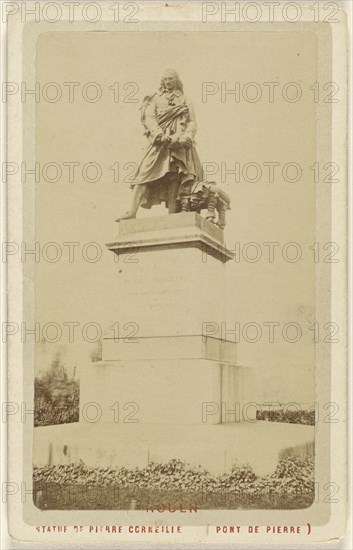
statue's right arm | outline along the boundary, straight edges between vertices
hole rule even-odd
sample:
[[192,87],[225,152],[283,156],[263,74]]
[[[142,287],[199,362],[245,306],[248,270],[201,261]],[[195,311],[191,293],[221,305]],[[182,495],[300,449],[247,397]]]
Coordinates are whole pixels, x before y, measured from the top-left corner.
[[152,144],[159,140],[157,139],[164,135],[162,128],[158,125],[157,118],[156,102],[154,96],[148,102],[145,111],[145,124],[147,128],[150,133],[150,137]]

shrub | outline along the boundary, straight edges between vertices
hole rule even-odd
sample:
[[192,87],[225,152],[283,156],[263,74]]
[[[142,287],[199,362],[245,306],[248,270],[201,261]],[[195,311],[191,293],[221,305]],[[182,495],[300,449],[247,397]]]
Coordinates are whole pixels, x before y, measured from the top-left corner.
[[178,490],[197,493],[201,492],[249,495],[271,495],[314,494],[314,461],[311,456],[304,460],[297,457],[289,457],[280,461],[273,474],[264,476],[256,476],[249,465],[235,465],[228,474],[212,475],[201,467],[195,468],[175,458],[164,464],[151,462],[144,468],[129,469],[124,467],[120,468],[115,467],[93,468],[88,467],[81,461],[76,464],[34,467],[33,476],[33,482],[67,484],[117,486],[123,489],[157,489],[171,491]]
[[41,426],[77,422],[79,419],[79,382],[74,378],[69,379],[67,372],[61,361],[60,354],[57,354],[53,361],[49,370],[40,377],[36,377],[34,387],[34,426]]
[[257,420],[269,421],[274,422],[281,422],[297,424],[311,425],[315,425],[315,410],[284,410],[283,409],[277,410],[270,410],[262,409],[257,411],[257,415],[256,416]]

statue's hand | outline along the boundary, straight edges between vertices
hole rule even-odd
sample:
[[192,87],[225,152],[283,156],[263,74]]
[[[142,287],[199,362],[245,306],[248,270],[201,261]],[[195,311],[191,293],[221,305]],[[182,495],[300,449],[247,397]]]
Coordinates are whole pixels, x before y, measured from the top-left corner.
[[162,144],[167,143],[170,141],[170,137],[165,134],[163,134],[160,139],[160,143]]
[[161,145],[165,143],[169,142],[170,138],[165,134],[161,134],[156,138],[155,142],[157,145]]
[[188,137],[182,137],[179,139],[179,143],[182,147],[189,148],[190,148],[192,144],[192,140]]

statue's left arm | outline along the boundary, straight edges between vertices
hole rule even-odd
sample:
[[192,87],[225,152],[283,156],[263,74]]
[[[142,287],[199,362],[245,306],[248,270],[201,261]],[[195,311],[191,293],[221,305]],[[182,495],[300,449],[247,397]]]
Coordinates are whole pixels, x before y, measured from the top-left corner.
[[197,127],[194,110],[192,102],[190,102],[186,97],[186,105],[188,106],[189,110],[189,115],[185,130],[183,136],[184,140],[185,139],[189,138],[192,142],[197,131]]

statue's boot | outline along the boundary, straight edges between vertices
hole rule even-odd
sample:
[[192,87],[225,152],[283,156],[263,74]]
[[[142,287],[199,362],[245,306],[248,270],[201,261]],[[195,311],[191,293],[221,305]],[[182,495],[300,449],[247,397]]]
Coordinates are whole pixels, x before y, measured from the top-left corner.
[[177,173],[173,173],[169,175],[168,190],[168,204],[169,206],[168,210],[169,214],[173,214],[179,212],[179,207],[177,199],[180,185],[180,179]]
[[136,215],[139,207],[144,197],[146,190],[146,186],[143,184],[139,184],[141,185],[136,185],[135,188],[133,196],[131,208],[124,214],[118,217],[115,221],[118,222],[122,220],[131,219],[137,218],[136,217]]
[[120,222],[121,220],[132,219],[136,218],[136,212],[133,212],[131,209],[124,214],[115,219],[116,222]]

